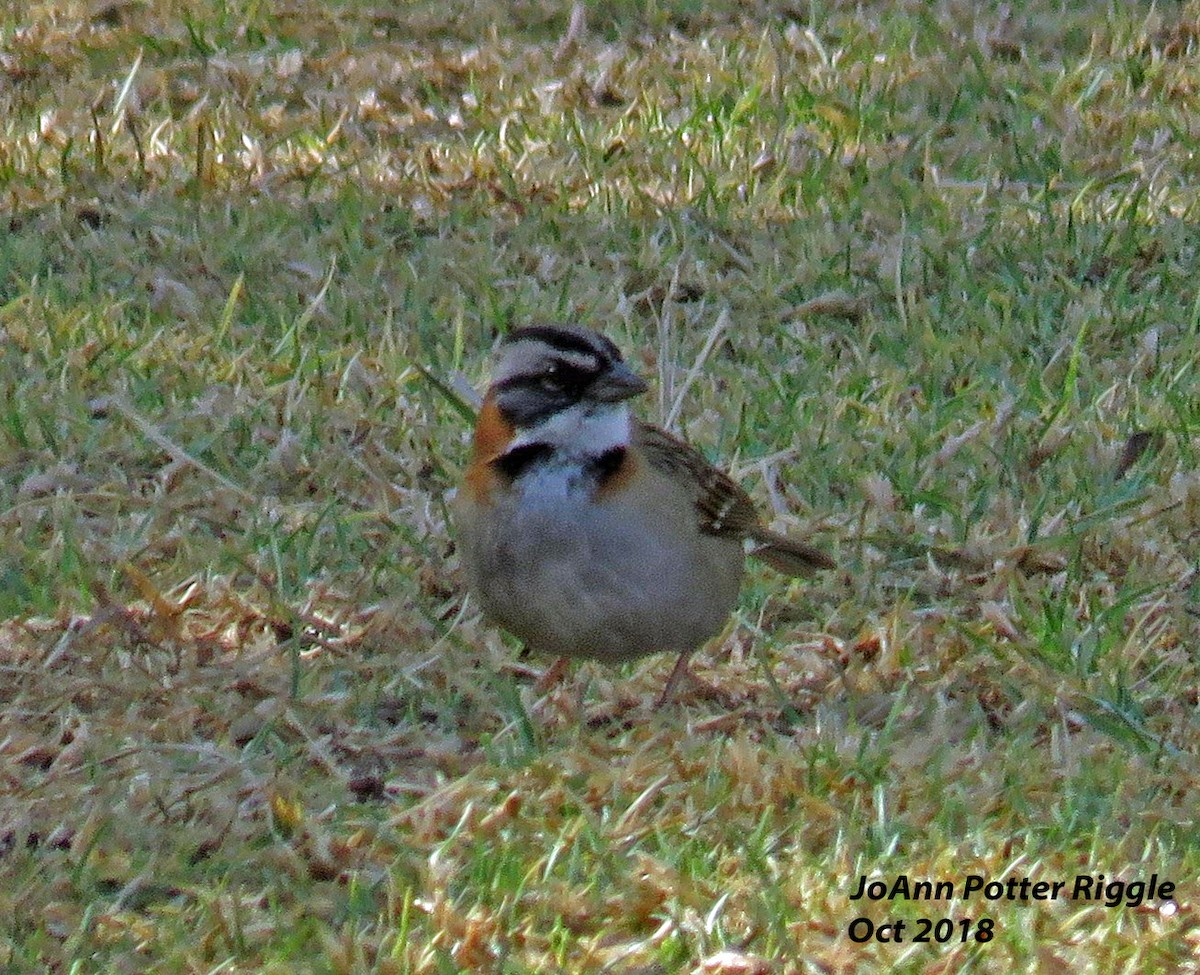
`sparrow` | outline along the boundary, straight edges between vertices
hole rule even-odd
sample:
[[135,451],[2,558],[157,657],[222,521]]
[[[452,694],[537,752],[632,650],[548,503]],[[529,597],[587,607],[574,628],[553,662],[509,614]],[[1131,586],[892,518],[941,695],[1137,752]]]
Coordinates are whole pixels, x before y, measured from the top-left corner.
[[471,460],[455,500],[457,536],[468,586],[487,619],[519,638],[533,652],[562,658],[587,658],[616,663],[663,651],[679,655],[658,703],[665,704],[686,669],[689,656],[722,629],[737,600],[747,553],[785,574],[798,575],[835,566],[828,555],[808,544],[767,530],[747,493],[688,443],[632,415],[629,401],[649,389],[607,337],[580,326],[540,325],[514,330],[499,345],[490,383],[476,419]]

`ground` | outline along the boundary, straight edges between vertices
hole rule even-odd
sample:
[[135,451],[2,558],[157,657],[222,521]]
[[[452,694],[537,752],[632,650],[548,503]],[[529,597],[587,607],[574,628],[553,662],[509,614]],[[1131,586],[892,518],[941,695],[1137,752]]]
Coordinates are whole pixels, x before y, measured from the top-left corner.
[[[312,3],[307,0],[37,0],[0,13],[0,970],[16,972],[1117,972],[1200,972],[1200,464],[1198,244],[1200,4],[931,3]],[[588,663],[542,694],[542,662],[485,625],[463,594],[448,504],[466,458],[471,408],[497,334],[540,318],[602,328],[655,387],[641,407],[729,468],[780,528],[828,548],[840,567],[796,583],[753,565],[731,627],[693,665],[702,682],[658,712],[650,707],[674,661],[657,657],[617,670]],[[972,876],[998,896],[961,899]],[[864,878],[889,896],[852,900]]]

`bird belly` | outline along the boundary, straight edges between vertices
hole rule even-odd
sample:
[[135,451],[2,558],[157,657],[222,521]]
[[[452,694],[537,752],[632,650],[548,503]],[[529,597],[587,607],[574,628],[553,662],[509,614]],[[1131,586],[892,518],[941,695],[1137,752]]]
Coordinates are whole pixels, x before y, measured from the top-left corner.
[[702,535],[677,512],[651,519],[641,514],[641,507],[612,503],[599,504],[579,491],[547,491],[542,484],[539,490],[514,499],[466,558],[473,588],[487,615],[537,652],[620,661],[659,651],[683,652],[697,647],[718,632],[736,601],[744,559],[739,543]]

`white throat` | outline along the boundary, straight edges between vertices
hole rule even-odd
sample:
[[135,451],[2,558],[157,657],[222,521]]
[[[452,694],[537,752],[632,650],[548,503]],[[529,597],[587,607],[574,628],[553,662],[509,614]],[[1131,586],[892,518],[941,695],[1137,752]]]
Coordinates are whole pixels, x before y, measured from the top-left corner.
[[534,443],[548,444],[565,457],[582,460],[600,456],[612,448],[629,446],[632,430],[629,406],[624,403],[585,403],[581,402],[552,415],[538,425],[518,431],[508,450]]

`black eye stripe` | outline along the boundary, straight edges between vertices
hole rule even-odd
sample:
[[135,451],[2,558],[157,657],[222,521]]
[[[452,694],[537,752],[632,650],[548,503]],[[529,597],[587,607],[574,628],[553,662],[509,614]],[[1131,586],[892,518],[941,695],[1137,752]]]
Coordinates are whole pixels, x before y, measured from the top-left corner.
[[497,391],[521,388],[539,388],[543,380],[548,378],[565,390],[581,390],[591,383],[602,370],[599,368],[588,370],[560,360],[555,360],[553,371],[541,370],[533,373],[511,376],[494,384]]
[[592,381],[601,371],[598,366],[590,369],[578,366],[572,363],[559,361],[555,363],[556,368],[553,373],[553,378],[564,385],[583,385]]

